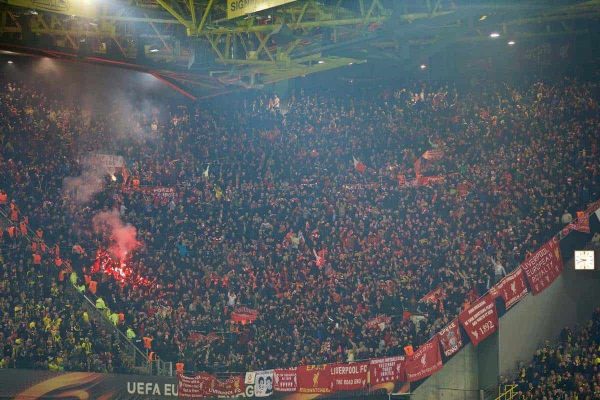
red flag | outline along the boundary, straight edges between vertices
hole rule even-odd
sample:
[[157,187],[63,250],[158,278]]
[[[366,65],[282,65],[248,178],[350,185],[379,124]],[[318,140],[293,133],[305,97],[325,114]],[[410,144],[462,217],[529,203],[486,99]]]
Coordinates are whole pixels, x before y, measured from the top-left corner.
[[258,311],[244,306],[236,308],[231,315],[231,321],[242,323],[242,324],[251,323],[255,321],[258,315]]
[[343,364],[334,364],[331,368],[331,374],[333,387],[333,391],[347,391],[360,390],[365,388],[367,383],[367,375],[369,368],[369,362],[357,362],[359,363]]
[[363,174],[366,170],[366,165],[360,161],[353,157],[353,163],[354,167],[359,173]]
[[459,320],[465,329],[474,346],[477,346],[480,342],[484,340],[497,330],[498,326],[498,316],[495,304],[494,299],[491,295],[487,294],[474,303],[466,310],[459,314]]
[[442,362],[438,337],[437,335],[421,346],[413,355],[407,358],[406,365],[406,377],[408,382],[414,382],[425,378],[433,374],[442,368]]
[[551,284],[561,273],[563,269],[563,265],[557,240],[552,239],[545,244],[531,256],[522,263],[522,267],[534,295],[538,294]]
[[415,175],[417,178],[418,179],[421,175],[421,158],[419,157],[414,163],[414,169]]
[[451,323],[441,330],[438,334],[440,343],[445,356],[449,357],[458,352],[463,346],[462,338],[460,332],[458,321],[456,318]]
[[332,388],[331,365],[327,364],[321,365],[309,365],[297,367],[298,389],[298,393],[332,393]]
[[445,298],[445,292],[443,288],[441,287],[436,287],[438,288],[432,290],[420,299],[419,302],[432,303],[436,303],[441,299]]
[[527,295],[528,291],[525,280],[525,276],[522,268],[518,268],[510,274],[505,277],[498,283],[490,289],[490,293],[494,299],[501,295],[507,310],[520,301],[520,300]]
[[370,384],[374,385],[387,382],[403,381],[405,378],[405,356],[396,356],[369,360],[369,368]]
[[442,159],[444,154],[442,150],[438,149],[431,149],[433,150],[428,150],[421,156],[425,159],[431,161],[438,161]]
[[384,330],[386,325],[389,325],[391,322],[391,317],[390,317],[386,315],[380,315],[378,316],[370,319],[365,323],[365,327],[368,329],[377,329]]

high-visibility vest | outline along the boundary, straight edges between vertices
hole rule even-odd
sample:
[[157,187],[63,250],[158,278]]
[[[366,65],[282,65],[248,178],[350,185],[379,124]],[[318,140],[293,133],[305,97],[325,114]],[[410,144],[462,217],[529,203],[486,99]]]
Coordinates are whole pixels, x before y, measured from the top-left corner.
[[97,282],[92,280],[89,283],[89,289],[92,294],[96,294],[97,288]]
[[149,337],[144,336],[143,339],[144,344],[144,348],[149,349],[151,349],[152,341],[153,339]]
[[130,327],[129,327],[126,332],[127,337],[130,341],[131,340],[135,339],[136,335],[132,328]]
[[140,180],[138,178],[134,178],[133,181],[133,186],[137,188],[138,187],[140,186]]
[[412,356],[414,354],[414,350],[412,345],[408,345],[404,347],[405,354],[408,356]]
[[125,319],[125,317],[124,313],[121,312],[119,313],[118,314],[119,323],[123,323]]
[[181,373],[185,372],[184,371],[184,363],[180,362],[177,362],[176,365],[176,372]]
[[100,310],[106,309],[106,305],[104,301],[100,296],[96,301],[96,308]]
[[33,264],[36,265],[40,265],[41,263],[41,255],[40,255],[36,253],[34,254],[33,255]]
[[78,277],[76,272],[74,270],[70,275],[70,280],[71,284],[76,285],[78,281]]

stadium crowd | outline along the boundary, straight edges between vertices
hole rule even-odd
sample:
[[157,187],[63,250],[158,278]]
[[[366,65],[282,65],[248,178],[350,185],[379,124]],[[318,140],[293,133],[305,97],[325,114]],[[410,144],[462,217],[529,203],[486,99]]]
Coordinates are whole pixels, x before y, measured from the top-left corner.
[[575,332],[568,328],[564,328],[560,336],[559,345],[553,346],[547,343],[537,351],[530,364],[521,366],[514,384],[518,387],[519,398],[528,399],[569,399],[590,400],[600,398],[600,310],[596,310],[591,320]]
[[[42,265],[54,266],[58,254],[71,261],[78,285],[97,281],[96,296],[125,318],[117,323],[165,360],[184,362],[187,370],[236,371],[360,359],[401,353],[404,346],[421,344],[561,228],[565,214],[573,215],[600,194],[600,171],[598,163],[598,84],[568,80],[517,85],[500,84],[468,89],[422,85],[398,89],[371,89],[357,97],[301,93],[280,104],[267,95],[246,95],[233,105],[205,104],[156,109],[150,105],[138,108],[125,117],[117,106],[100,114],[86,109],[75,99],[61,99],[28,82],[6,82],[0,105],[2,168],[0,187],[8,197],[3,207],[15,227],[26,217],[31,230],[41,229],[49,251],[40,253]],[[112,210],[136,228],[141,246],[128,261],[136,277],[124,282],[91,269],[98,248],[108,246],[107,240],[94,232],[91,221],[99,212]],[[94,152],[123,155],[128,165],[87,202],[74,201],[64,190],[64,178],[81,175],[84,154]],[[4,340],[9,347],[33,334],[33,343],[46,339],[41,330],[16,329],[28,321],[20,314],[5,313]],[[6,250],[16,239],[4,234],[4,277],[16,275],[15,268],[39,273],[31,259],[31,251],[18,246],[25,255]],[[7,279],[4,288],[34,305],[47,300],[19,289],[17,280]],[[257,311],[256,321],[243,324],[232,322],[232,312],[242,305]],[[176,197],[162,201],[139,189],[158,186],[176,189]],[[59,307],[50,317],[79,324],[77,313],[63,315],[68,308]],[[443,182],[414,184],[417,175],[442,177]],[[419,301],[435,288],[444,294],[434,302]],[[392,319],[373,328],[369,322],[382,314]],[[419,157],[429,149],[442,155],[430,160]],[[83,327],[74,338],[95,336]],[[73,345],[64,351],[78,352]]]
[[8,367],[62,371],[126,372],[130,370],[126,360],[122,359],[119,342],[114,338],[114,333],[91,318],[87,309],[81,306],[81,300],[75,297],[66,288],[68,281],[62,274],[60,279],[53,266],[46,263],[43,265],[30,262],[30,245],[23,235],[4,243],[2,251],[2,272],[0,278],[0,316],[1,320],[0,339],[2,350],[0,357],[0,369]]

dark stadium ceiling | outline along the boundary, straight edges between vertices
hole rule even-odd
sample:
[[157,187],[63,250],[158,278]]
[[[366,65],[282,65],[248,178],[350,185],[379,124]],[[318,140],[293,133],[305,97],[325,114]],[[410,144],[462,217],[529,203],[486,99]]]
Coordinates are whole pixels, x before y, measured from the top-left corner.
[[[253,2],[230,0],[0,0],[0,48],[16,52],[112,65],[150,72],[175,88],[200,98],[245,88],[260,88],[270,83],[367,62],[392,63],[408,70],[418,65],[419,61],[457,43],[489,40],[490,32],[497,32],[522,41],[532,38],[561,35],[577,35],[599,29],[600,1],[453,0],[257,0]],[[227,7],[234,3],[281,4],[285,4],[250,13],[245,8],[240,16],[228,19]]]

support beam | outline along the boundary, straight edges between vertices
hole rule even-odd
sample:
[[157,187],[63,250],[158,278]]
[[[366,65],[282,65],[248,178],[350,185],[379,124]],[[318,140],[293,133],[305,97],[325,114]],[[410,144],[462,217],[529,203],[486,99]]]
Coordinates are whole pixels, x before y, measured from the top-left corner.
[[202,18],[199,25],[198,24],[197,33],[201,33],[204,28],[206,21],[212,7],[214,0],[209,0],[205,10],[204,11]]
[[159,5],[160,5],[168,12],[178,21],[183,25],[190,30],[191,30],[192,25],[168,3],[164,0],[156,0]]

